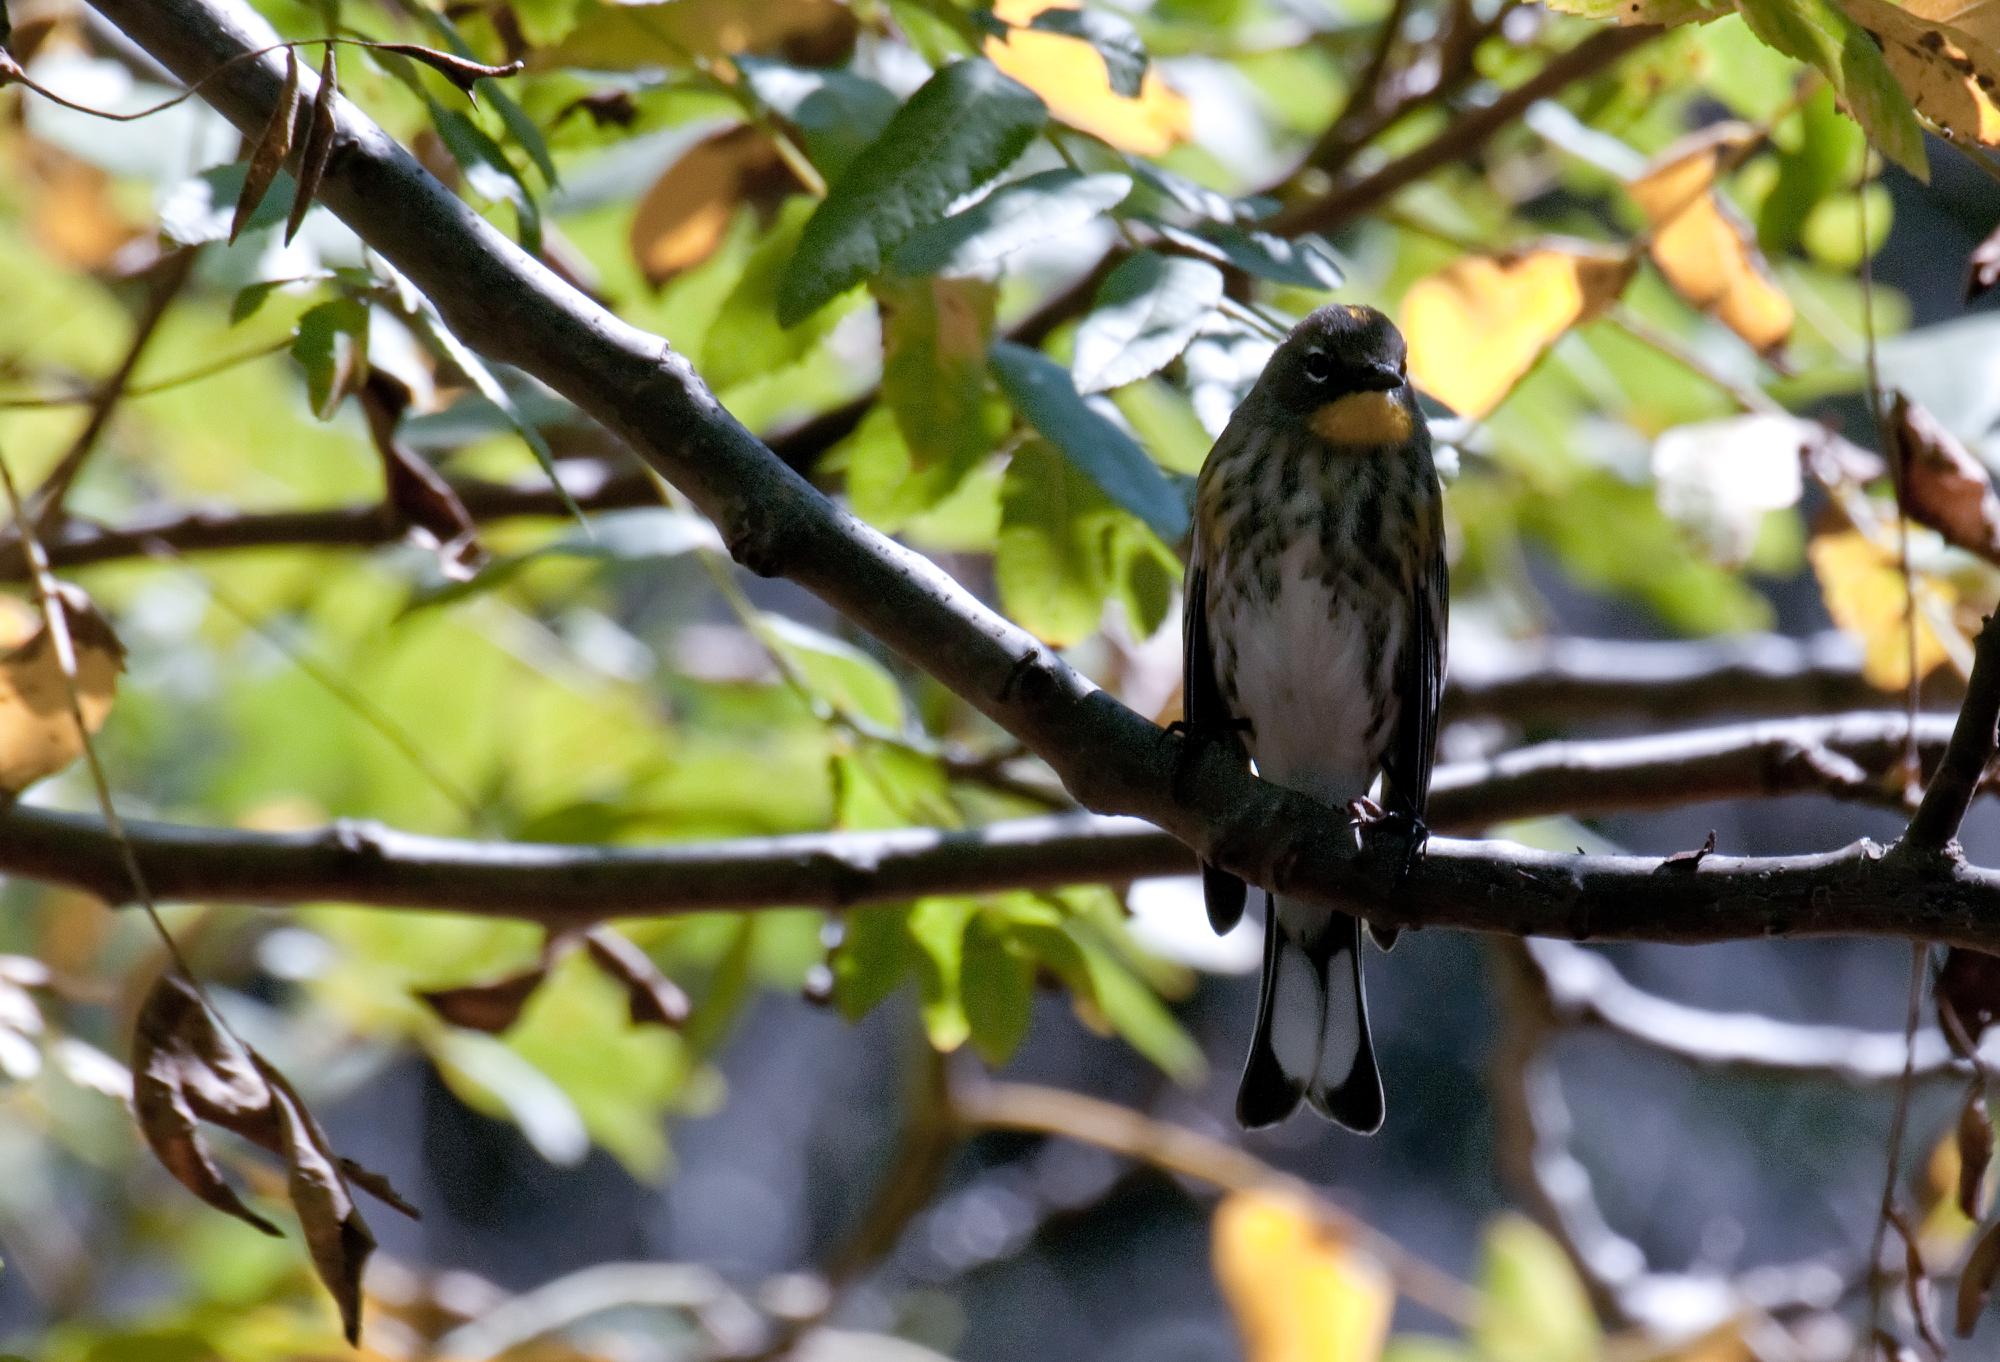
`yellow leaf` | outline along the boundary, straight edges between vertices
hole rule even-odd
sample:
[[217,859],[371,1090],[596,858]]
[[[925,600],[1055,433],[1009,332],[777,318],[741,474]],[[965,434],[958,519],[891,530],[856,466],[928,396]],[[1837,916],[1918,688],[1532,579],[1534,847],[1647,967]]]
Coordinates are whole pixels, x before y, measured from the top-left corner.
[[[83,751],[83,743],[71,711],[71,681],[64,674],[53,640],[44,626],[0,657],[0,803],[35,781],[63,769]],[[107,621],[77,588],[64,588],[63,601],[69,630],[75,650],[76,686],[86,728],[95,733],[109,712],[124,651]]]
[[1380,1267],[1334,1235],[1308,1204],[1291,1195],[1272,1190],[1231,1193],[1216,1210],[1213,1227],[1213,1258],[1220,1289],[1235,1316],[1244,1341],[1245,1362],[1375,1362],[1383,1348],[1394,1297],[1388,1277]]
[[1792,303],[1769,277],[1768,268],[1746,226],[1729,210],[1716,193],[1714,183],[1721,157],[1753,135],[1742,125],[1724,124],[1697,134],[1666,150],[1628,190],[1654,227],[1650,248],[1655,262],[1674,289],[1692,305],[1713,315],[1762,353],[1776,351],[1789,336],[1794,318]]
[[1495,256],[1468,256],[1413,284],[1403,299],[1402,326],[1409,348],[1409,368],[1418,385],[1466,417],[1477,419],[1491,412],[1564,332],[1596,315],[1619,295],[1633,274],[1634,262],[1623,253],[1581,243],[1552,241]]
[[650,281],[657,284],[706,260],[719,247],[740,204],[749,201],[763,210],[799,183],[767,135],[747,124],[712,135],[690,148],[662,174],[639,202],[629,235],[634,259]]
[[1888,67],[1919,112],[1952,135],[2000,147],[2000,108],[1992,96],[2000,84],[2000,9],[1990,0],[1965,5],[1955,0],[1915,0],[1903,7],[1886,0],[1841,0],[1849,15],[1880,44]]
[[1074,0],[996,0],[993,17],[1015,28],[1004,38],[988,37],[984,54],[1001,71],[1039,93],[1055,117],[1122,150],[1140,155],[1157,156],[1187,138],[1192,126],[1189,102],[1150,68],[1145,74],[1137,97],[1126,97],[1113,90],[1102,57],[1085,39],[1023,28],[1044,10],[1080,8]]
[[[1854,529],[1819,534],[1807,546],[1827,609],[1838,627],[1860,639],[1864,649],[1863,675],[1870,684],[1887,691],[1900,691],[1909,684],[1909,655],[1905,585],[1896,557]],[[1919,608],[1916,612],[1916,667],[1922,678],[1951,656],[1922,606],[1926,598],[1948,611],[1958,596],[1951,584],[1935,578],[1918,578]]]

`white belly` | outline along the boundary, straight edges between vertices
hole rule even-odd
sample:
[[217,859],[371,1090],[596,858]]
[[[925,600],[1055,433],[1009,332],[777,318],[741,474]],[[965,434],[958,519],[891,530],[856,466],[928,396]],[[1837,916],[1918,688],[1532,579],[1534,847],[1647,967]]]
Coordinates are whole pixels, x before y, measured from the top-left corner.
[[1373,696],[1393,696],[1393,670],[1405,626],[1400,611],[1388,610],[1385,618],[1366,619],[1354,598],[1356,587],[1344,580],[1339,591],[1327,584],[1315,546],[1302,543],[1286,554],[1274,602],[1255,589],[1218,591],[1214,629],[1220,666],[1234,674],[1235,712],[1252,723],[1251,753],[1263,778],[1337,806],[1369,793],[1394,725],[1397,705],[1392,697],[1379,711]]

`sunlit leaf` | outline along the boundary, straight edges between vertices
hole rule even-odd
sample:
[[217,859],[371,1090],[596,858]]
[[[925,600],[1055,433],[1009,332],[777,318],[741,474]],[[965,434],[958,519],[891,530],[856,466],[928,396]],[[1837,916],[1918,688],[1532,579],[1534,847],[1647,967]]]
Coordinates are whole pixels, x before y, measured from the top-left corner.
[[1188,101],[1165,82],[1157,71],[1146,70],[1136,97],[1122,94],[1115,88],[1103,54],[1086,39],[1048,30],[1036,22],[1048,9],[1078,10],[1073,0],[998,0],[992,12],[999,21],[1016,26],[1007,35],[987,38],[984,53],[997,67],[1044,97],[1053,116],[1120,149],[1147,156],[1159,155],[1187,137],[1193,115]]
[[1672,285],[1690,304],[1715,316],[1759,352],[1777,351],[1790,334],[1795,312],[1790,301],[1773,280],[1746,227],[1716,193],[1715,178],[1722,157],[1754,134],[1747,128],[1723,124],[1667,149],[1628,190],[1648,218],[1652,229],[1650,249],[1653,260]]
[[1843,8],[1880,46],[1883,59],[1916,109],[1951,135],[1989,146],[2000,145],[2000,110],[1993,93],[2000,80],[2000,29],[1990,4],[1960,4],[1955,0],[1919,0],[1904,7],[1886,0],[1840,0]]
[[992,330],[997,291],[992,284],[970,279],[920,279],[910,281],[886,280],[879,285],[884,349],[882,395],[900,430],[909,458],[891,495],[897,508],[914,514],[942,501],[992,449],[986,417],[988,381],[986,354]]
[[1245,1362],[1372,1362],[1381,1356],[1395,1295],[1386,1272],[1355,1245],[1344,1241],[1311,1205],[1287,1190],[1232,1191],[1215,1209],[1212,1234],[1214,1272],[1243,1338]]
[[983,912],[970,919],[964,932],[961,989],[963,1010],[970,1029],[970,1040],[975,1050],[989,1065],[1005,1064],[1026,1036],[1031,1021],[1034,990],[1034,963],[988,913]]
[[1219,305],[1223,288],[1222,272],[1210,263],[1140,251],[1120,263],[1104,281],[1077,333],[1072,371],[1079,392],[1098,393],[1151,375],[1179,355]]
[[1748,559],[1767,513],[1795,505],[1804,491],[1800,457],[1818,429],[1790,415],[1758,413],[1677,427],[1663,433],[1654,444],[1652,464],[1661,510],[1690,529],[1718,562],[1738,567]]
[[97,732],[109,714],[125,652],[109,622],[80,589],[65,584],[57,597],[70,640],[75,673],[74,681],[65,671],[57,642],[38,615],[32,625],[24,618],[19,622],[28,633],[0,656],[0,806],[34,782],[63,769],[83,753],[84,735],[77,731],[72,692],[87,730]]
[[[1842,529],[1814,536],[1807,549],[1829,614],[1841,629],[1858,638],[1864,647],[1863,677],[1884,691],[1901,692],[1909,683],[1911,663],[1910,633],[1906,625],[1907,592],[1896,556],[1854,529]],[[1956,592],[1948,582],[1926,577],[1915,584],[1921,598],[1916,615],[1915,667],[1918,677],[1926,676],[1951,655],[1921,602],[1925,596],[1948,608],[1955,600]]]
[[305,372],[311,409],[322,420],[328,419],[346,396],[359,389],[368,376],[368,306],[351,298],[339,298],[315,305],[300,317],[290,352]]
[[786,269],[778,292],[778,315],[786,326],[794,325],[855,284],[879,271],[893,251],[918,227],[937,218],[959,196],[985,182],[1012,162],[1046,121],[1041,99],[985,62],[970,60],[950,64],[925,83],[836,181],[807,224],[797,252]]
[[1618,297],[1632,276],[1634,263],[1626,254],[1572,242],[1549,242],[1496,256],[1467,256],[1412,285],[1404,297],[1402,314],[1411,374],[1417,385],[1464,416],[1476,419],[1491,412],[1555,341],[1572,328],[1591,319]]
[[773,55],[806,66],[837,66],[853,46],[858,26],[853,11],[839,0],[707,0],[658,0],[654,3],[612,3],[592,6],[556,46],[536,56],[535,67],[569,67],[608,71],[683,67],[688,61],[745,53]]
[[735,63],[757,98],[797,131],[814,166],[829,179],[841,175],[859,152],[882,132],[899,107],[895,96],[879,83],[846,71],[801,68],[759,58],[741,57]]
[[767,212],[786,194],[798,188],[796,177],[763,130],[746,125],[723,130],[697,142],[666,168],[641,198],[628,235],[633,257],[649,281],[660,283],[709,259],[723,242],[738,207],[747,203]]
[[1767,44],[1824,72],[1843,104],[1866,131],[1877,150],[1921,180],[1928,177],[1922,132],[1910,100],[1885,61],[1884,50],[1831,0],[1738,0],[1738,9],[1749,28]]
[[1272,282],[1298,287],[1330,291],[1345,282],[1344,272],[1324,242],[1311,236],[1294,240],[1218,222],[1196,234],[1167,224],[1160,227],[1163,237],[1181,248]]
[[972,273],[990,266],[1020,248],[1074,230],[1123,201],[1132,189],[1132,178],[1117,174],[1084,174],[1067,168],[1040,172],[1000,186],[972,206],[939,221],[919,227],[901,245],[892,260],[895,270],[908,275]]
[[1587,1292],[1563,1250],[1546,1232],[1522,1216],[1509,1213],[1498,1218],[1487,1231],[1480,1275],[1479,1314],[1472,1333],[1483,1356],[1493,1362],[1597,1362],[1602,1337]]

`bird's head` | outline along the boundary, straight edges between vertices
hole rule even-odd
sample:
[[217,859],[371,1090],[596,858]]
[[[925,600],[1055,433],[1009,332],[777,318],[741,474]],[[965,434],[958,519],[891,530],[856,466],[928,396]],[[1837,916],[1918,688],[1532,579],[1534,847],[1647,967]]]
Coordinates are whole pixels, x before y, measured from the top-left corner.
[[1298,422],[1327,444],[1346,447],[1399,445],[1408,440],[1420,418],[1407,379],[1406,343],[1392,321],[1372,307],[1336,304],[1320,308],[1301,321],[1270,359],[1258,384],[1259,394],[1280,419]]

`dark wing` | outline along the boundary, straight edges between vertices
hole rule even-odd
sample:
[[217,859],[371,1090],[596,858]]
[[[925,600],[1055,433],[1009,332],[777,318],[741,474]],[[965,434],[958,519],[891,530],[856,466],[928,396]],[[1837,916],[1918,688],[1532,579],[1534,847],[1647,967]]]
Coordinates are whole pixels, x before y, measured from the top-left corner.
[[[1187,743],[1221,741],[1240,753],[1241,745],[1216,676],[1206,617],[1207,590],[1205,568],[1196,563],[1189,568],[1184,615],[1184,668],[1183,709]],[[1206,862],[1201,866],[1205,901],[1211,926],[1219,935],[1232,929],[1243,915],[1247,892],[1245,882]]]
[[1391,811],[1409,814],[1420,820],[1425,816],[1434,762],[1438,720],[1444,679],[1448,602],[1447,568],[1442,533],[1432,536],[1435,546],[1419,580],[1412,605],[1412,617],[1398,676],[1402,705],[1385,764],[1385,802]]

